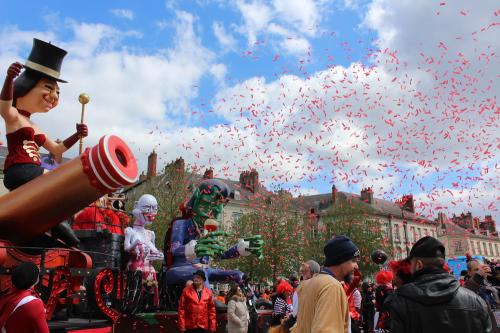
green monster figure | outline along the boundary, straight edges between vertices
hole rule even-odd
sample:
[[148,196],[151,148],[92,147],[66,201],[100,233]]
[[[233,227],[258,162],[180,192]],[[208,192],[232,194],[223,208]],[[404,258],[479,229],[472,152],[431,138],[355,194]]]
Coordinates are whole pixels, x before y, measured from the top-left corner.
[[229,187],[222,181],[210,179],[202,182],[195,191],[183,212],[184,218],[173,220],[165,239],[165,256],[168,269],[166,277],[168,285],[181,285],[191,278],[196,270],[203,268],[207,276],[207,280],[211,282],[224,282],[233,281],[240,283],[242,279],[243,273],[239,271],[222,270],[209,267],[209,257],[217,257],[223,259],[229,259],[253,254],[262,259],[263,240],[260,235],[240,239],[237,244],[226,250],[219,237],[224,237],[228,234],[217,230],[217,222],[223,211],[223,207],[227,203],[230,192]]

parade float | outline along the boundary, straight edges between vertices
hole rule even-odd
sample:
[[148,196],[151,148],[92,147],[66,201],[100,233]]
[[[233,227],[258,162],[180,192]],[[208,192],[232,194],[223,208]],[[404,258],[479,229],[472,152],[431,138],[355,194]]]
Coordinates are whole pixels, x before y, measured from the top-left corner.
[[[177,301],[184,279],[179,276],[179,270],[191,270],[193,266],[184,259],[181,264],[166,263],[158,274],[156,288],[147,288],[148,270],[144,269],[144,262],[138,265],[134,260],[122,264],[127,251],[136,251],[129,244],[134,242],[128,234],[137,233],[137,224],[124,232],[110,232],[109,227],[104,229],[100,219],[86,220],[87,224],[77,223],[75,233],[81,241],[78,247],[69,246],[61,240],[55,238],[47,232],[62,220],[70,219],[77,212],[96,208],[95,202],[105,194],[124,186],[129,186],[137,180],[138,172],[136,161],[131,151],[119,137],[111,135],[102,137],[98,145],[85,151],[82,155],[37,178],[0,198],[1,211],[0,216],[0,294],[6,293],[11,287],[9,273],[19,264],[26,261],[35,262],[41,269],[41,278],[37,290],[45,304],[49,326],[53,332],[71,332],[93,329],[97,332],[105,332],[113,328],[115,332],[177,332]],[[243,273],[236,271],[214,270],[207,268],[211,273],[211,282],[239,282]],[[271,310],[257,309],[258,319],[256,325],[259,331],[266,330]],[[226,321],[225,304],[217,303],[217,318],[218,332],[224,332]],[[191,258],[197,262],[207,261],[209,255],[217,255],[206,247],[193,245],[200,256]],[[164,260],[162,254],[149,248],[147,253],[139,252],[141,258]],[[137,221],[146,206],[149,210],[150,204],[139,201],[134,215]],[[241,240],[239,252],[250,251],[250,241]],[[200,244],[209,244],[210,235],[205,232],[203,240],[194,235],[189,242],[197,238]],[[228,250],[232,257],[239,255],[237,245]],[[206,194],[219,198],[219,186]],[[208,219],[207,228],[215,232],[214,219]],[[179,236],[179,230],[171,230],[170,236],[172,240]],[[201,191],[207,188],[208,182],[200,184]],[[186,218],[173,221],[173,226],[180,221],[184,223]],[[172,256],[171,252],[165,251],[167,258]],[[176,280],[168,277],[173,273]],[[198,190],[193,196],[200,196]],[[127,240],[129,246],[123,246]],[[136,246],[143,242],[137,241]],[[145,198],[151,200],[151,195]]]
[[[87,136],[87,126],[83,123],[85,107],[90,97],[84,93],[78,97],[82,107],[81,122],[76,126],[78,131],[63,141],[53,141],[30,120],[31,114],[48,112],[58,104],[59,94],[60,70],[66,51],[35,38],[33,48],[25,64],[14,63],[9,67],[0,100],[1,113],[6,123],[8,154],[4,168],[4,183],[10,192],[0,197],[0,297],[12,290],[10,274],[14,268],[24,262],[34,262],[40,269],[40,279],[35,288],[46,308],[46,316],[51,332],[177,332],[177,308],[180,292],[195,269],[205,269],[210,282],[241,282],[242,272],[210,268],[210,257],[226,259],[253,254],[262,256],[262,241],[258,235],[243,239],[226,251],[217,239],[226,235],[217,229],[217,219],[229,197],[230,189],[223,181],[203,181],[196,190],[181,218],[174,220],[165,240],[165,255],[155,247],[154,233],[143,226],[153,222],[158,210],[156,199],[148,194],[143,195],[134,206],[132,226],[127,227],[128,217],[122,210],[116,211],[108,194],[137,183],[138,167],[133,153],[122,139],[114,135],[104,135],[94,147],[83,150],[83,137]],[[48,170],[41,163],[39,148],[44,147],[52,156],[60,155],[80,140],[80,156]],[[270,311],[256,309],[255,304],[250,304],[255,314],[254,330],[265,331]],[[227,319],[225,303],[217,303],[217,332],[224,332]],[[164,263],[158,275],[151,263],[154,259]]]

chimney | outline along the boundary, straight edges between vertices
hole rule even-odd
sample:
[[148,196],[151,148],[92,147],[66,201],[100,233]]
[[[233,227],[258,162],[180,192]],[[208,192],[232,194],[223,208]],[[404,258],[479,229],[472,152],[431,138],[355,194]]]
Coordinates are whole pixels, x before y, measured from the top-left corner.
[[254,169],[250,170],[252,171],[243,171],[240,175],[239,181],[242,187],[247,189],[253,192],[253,193],[257,193],[259,189],[259,185],[258,172]]
[[360,199],[365,202],[369,204],[372,204],[373,202],[373,191],[371,187],[367,188],[362,189]]
[[413,213],[415,213],[414,204],[413,195],[409,194],[410,195],[404,195],[401,200],[402,208],[407,211]]
[[258,172],[254,169],[252,169],[250,173],[250,176],[252,180],[252,186],[253,184],[252,191],[253,193],[257,193],[259,188],[259,177]]
[[183,158],[181,157],[180,157],[174,161],[175,168],[177,172],[184,172],[185,168],[185,163]]
[[154,149],[148,157],[148,161],[147,176],[146,176],[148,179],[156,176],[157,160],[157,155]]
[[332,198],[332,204],[335,205],[337,200],[337,190],[335,185],[332,185],[332,194],[331,192]]
[[203,176],[203,179],[213,179],[214,177],[213,173],[213,169],[211,168],[207,169],[206,169]]

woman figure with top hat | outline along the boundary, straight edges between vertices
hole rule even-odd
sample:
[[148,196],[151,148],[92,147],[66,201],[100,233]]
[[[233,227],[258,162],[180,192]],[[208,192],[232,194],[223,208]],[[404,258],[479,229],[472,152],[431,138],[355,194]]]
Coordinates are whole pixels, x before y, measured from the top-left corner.
[[[62,154],[70,148],[81,138],[87,136],[88,132],[85,124],[76,124],[76,132],[60,143],[53,141],[39,128],[31,121],[30,116],[35,113],[45,113],[58,106],[59,96],[59,87],[58,82],[67,82],[59,78],[62,61],[67,52],[51,44],[35,38],[32,50],[24,66],[17,62],[10,65],[0,95],[0,113],[5,121],[8,153],[4,166],[4,186],[11,191],[46,172],[41,165],[41,160],[38,148],[43,147],[55,156]],[[74,243],[79,241],[72,233],[70,227],[66,223],[58,226],[63,236],[68,236],[64,240]]]

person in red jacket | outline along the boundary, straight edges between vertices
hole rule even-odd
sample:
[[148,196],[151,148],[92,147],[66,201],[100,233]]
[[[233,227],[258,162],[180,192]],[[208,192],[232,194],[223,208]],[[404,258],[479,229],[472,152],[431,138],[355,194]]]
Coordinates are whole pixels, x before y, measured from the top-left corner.
[[178,313],[178,321],[179,331],[188,333],[215,332],[216,330],[216,319],[215,304],[212,296],[212,292],[205,285],[206,278],[204,270],[197,270],[193,276],[193,283],[191,286],[184,288],[179,302]]
[[48,326],[46,320],[46,314],[44,304],[38,296],[32,289],[38,282],[39,276],[39,268],[34,264],[30,262],[25,262],[15,268],[12,272],[12,278],[13,290],[0,298],[0,332],[9,333],[49,333]]

